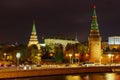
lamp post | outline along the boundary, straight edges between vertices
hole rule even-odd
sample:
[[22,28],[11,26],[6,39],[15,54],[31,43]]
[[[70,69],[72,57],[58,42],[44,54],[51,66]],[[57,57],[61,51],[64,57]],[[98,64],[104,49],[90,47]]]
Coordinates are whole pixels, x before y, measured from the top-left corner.
[[6,60],[6,55],[8,54],[4,53],[4,60]]
[[70,65],[72,62],[72,54],[69,54],[70,60]]
[[41,54],[39,52],[37,55],[37,65],[40,65],[41,58]]
[[19,60],[21,56],[20,52],[19,51],[16,55],[17,61],[17,69],[19,66]]
[[100,64],[102,64],[102,61],[103,57],[101,55],[100,57]]
[[108,54],[108,55],[111,60],[111,65],[113,62],[113,60],[114,54]]
[[111,56],[112,60],[112,64],[113,63],[113,59],[114,55],[113,53]]
[[75,53],[75,62],[78,63],[79,63],[79,54],[77,53]]

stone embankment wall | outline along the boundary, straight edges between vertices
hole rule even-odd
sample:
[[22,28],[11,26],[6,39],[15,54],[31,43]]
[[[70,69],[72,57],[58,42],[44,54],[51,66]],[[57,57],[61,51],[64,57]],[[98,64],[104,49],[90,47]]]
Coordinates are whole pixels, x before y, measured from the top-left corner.
[[113,68],[115,70],[116,69],[120,69],[120,67],[77,67],[73,68],[52,68],[42,69],[38,69],[24,70],[4,70],[0,71],[0,79],[5,78],[14,78],[27,77],[42,76],[51,75],[55,75],[68,74],[72,74],[87,73],[102,72],[113,72]]

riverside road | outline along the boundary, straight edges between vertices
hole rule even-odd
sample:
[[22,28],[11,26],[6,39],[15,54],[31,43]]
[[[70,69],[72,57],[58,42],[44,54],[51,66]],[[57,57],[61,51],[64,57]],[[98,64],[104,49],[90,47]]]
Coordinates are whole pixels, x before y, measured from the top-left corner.
[[0,70],[0,79],[7,78],[14,78],[29,77],[44,76],[50,75],[48,76],[55,75],[59,75],[63,74],[62,75],[68,74],[72,74],[87,73],[97,73],[108,72],[112,73],[110,72],[120,72],[120,66],[83,66],[85,67],[77,66],[68,66],[66,67],[48,67],[50,68],[46,67],[48,68],[37,67],[29,69],[24,69],[26,70],[22,69],[14,69],[16,68],[9,69],[11,68],[7,69],[4,69]]

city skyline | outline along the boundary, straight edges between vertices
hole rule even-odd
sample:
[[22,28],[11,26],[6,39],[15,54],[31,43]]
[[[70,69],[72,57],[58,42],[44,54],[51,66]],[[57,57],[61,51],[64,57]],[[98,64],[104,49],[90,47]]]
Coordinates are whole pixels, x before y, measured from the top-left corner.
[[120,12],[118,8],[120,5],[119,6],[120,1],[118,0],[115,1],[111,0],[107,0],[99,1],[91,0],[87,1],[83,0],[70,1],[58,0],[51,0],[53,1],[46,0],[42,1],[36,0],[23,1],[7,0],[1,0],[0,3],[0,11],[1,9],[0,18],[0,22],[1,26],[0,33],[0,44],[3,43],[17,43],[15,42],[22,43],[28,43],[31,33],[32,30],[33,20],[35,20],[36,27],[37,33],[39,40],[39,42],[42,37],[48,38],[51,37],[67,37],[72,39],[75,38],[77,32],[78,39],[80,42],[87,41],[88,41],[88,36],[89,36],[92,18],[93,10],[93,5],[95,4],[97,8],[96,7],[96,11],[98,19],[98,24],[100,29],[100,33],[102,37],[102,40],[107,40],[109,36],[113,36],[120,35],[119,32],[120,32],[119,29],[120,24],[119,23],[119,14]]

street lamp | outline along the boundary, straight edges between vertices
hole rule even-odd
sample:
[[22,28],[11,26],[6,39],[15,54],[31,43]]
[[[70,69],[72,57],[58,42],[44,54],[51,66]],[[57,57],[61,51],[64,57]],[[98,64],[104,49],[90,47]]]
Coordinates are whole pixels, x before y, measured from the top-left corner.
[[102,64],[102,61],[103,57],[101,55],[100,57],[100,64]]
[[108,54],[108,56],[111,60],[111,63],[113,63],[113,60],[114,54]]
[[70,63],[72,63],[72,54],[69,54],[70,59]]
[[39,52],[37,55],[37,63],[39,66],[41,59],[41,54]]
[[21,56],[20,52],[19,51],[16,55],[17,61],[17,69],[19,65],[19,60]]
[[6,55],[8,54],[4,53],[4,60],[6,60]]
[[75,62],[78,63],[79,63],[79,54],[77,53],[75,53]]

